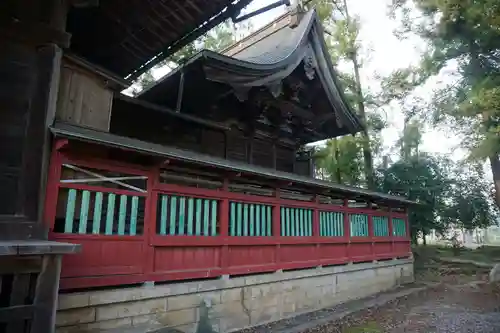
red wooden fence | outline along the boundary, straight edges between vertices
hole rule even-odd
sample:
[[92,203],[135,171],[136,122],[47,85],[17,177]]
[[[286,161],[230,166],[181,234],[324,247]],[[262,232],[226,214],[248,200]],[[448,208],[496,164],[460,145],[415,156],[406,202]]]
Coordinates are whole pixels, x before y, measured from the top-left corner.
[[[321,204],[317,196],[311,201],[294,200],[281,198],[279,188],[272,197],[230,192],[228,188],[228,180],[224,181],[221,189],[209,189],[160,183],[159,167],[146,168],[93,159],[78,160],[55,149],[52,158],[46,200],[45,217],[50,229],[50,237],[55,240],[82,244],[82,253],[64,257],[63,262],[61,288],[68,289],[140,283],[147,281],[161,281],[203,278],[303,268],[406,257],[410,256],[410,245],[406,213],[401,212],[349,207],[346,199],[343,205]],[[188,198],[197,203],[196,199],[209,199],[217,204],[217,234],[208,236],[192,234],[177,235],[161,234],[158,225],[162,211],[157,210],[160,195]],[[272,236],[230,236],[230,202],[248,203],[250,207],[261,204],[272,207]],[[282,236],[280,210],[284,207],[312,210],[312,236]],[[320,212],[338,212],[343,214],[342,236],[320,236]],[[351,236],[351,214],[367,215],[368,235],[359,237]],[[62,179],[62,170],[65,165],[101,178],[88,180],[76,177],[69,179]],[[373,216],[387,217],[388,231],[386,236],[375,236],[373,225]],[[136,181],[147,177],[145,192],[119,189],[120,184],[135,188],[121,180],[132,178]],[[78,207],[70,200],[69,189],[85,192]],[[109,208],[111,199],[107,199],[107,209],[102,198],[111,194],[121,197],[119,207]],[[393,231],[393,221],[404,221],[404,228],[398,225],[399,235]],[[102,179],[113,181],[112,186],[94,185]],[[144,199],[143,214],[137,203],[135,197]],[[96,222],[102,220],[110,225],[95,226]],[[104,171],[114,176],[101,176]],[[203,216],[197,216],[192,219],[204,220]],[[78,222],[80,228],[71,227]]]

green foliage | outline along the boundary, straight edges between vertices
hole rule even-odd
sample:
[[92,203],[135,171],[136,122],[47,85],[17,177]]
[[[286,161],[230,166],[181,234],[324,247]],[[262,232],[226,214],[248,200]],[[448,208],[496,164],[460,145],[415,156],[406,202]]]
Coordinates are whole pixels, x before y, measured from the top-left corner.
[[446,229],[439,219],[439,214],[445,205],[445,197],[448,192],[449,186],[446,174],[437,160],[429,155],[424,157],[415,157],[408,160],[401,160],[393,164],[386,170],[381,170],[382,177],[381,190],[394,195],[401,195],[410,199],[418,202],[419,206],[411,209],[409,213],[409,220],[412,237],[416,239],[417,234],[421,232],[428,234],[431,229],[441,230]]
[[324,146],[318,149],[315,154],[317,172],[322,178],[333,182],[356,186],[361,183],[363,175],[363,166],[362,145],[359,141],[363,138],[348,136],[343,138],[328,140]]
[[[397,94],[400,86],[406,91],[411,91],[413,87],[421,85],[428,78],[438,74],[443,68],[452,69],[454,74],[452,82],[444,87],[435,91],[431,106],[434,121],[445,123],[461,135],[463,139],[463,146],[469,149],[470,157],[478,161],[490,160],[496,188],[496,202],[500,207],[500,53],[500,2],[496,0],[449,0],[445,1],[427,0],[399,0],[394,2],[392,13],[402,20],[402,34],[411,33],[419,36],[429,45],[419,67],[405,70],[412,74],[404,76],[394,73],[393,77],[397,83],[389,88]],[[417,81],[412,81],[413,73],[418,77]]]
[[[143,74],[139,79],[137,83],[141,91],[156,81],[151,73],[154,70],[166,66],[173,69],[184,63],[189,59],[202,50],[222,51],[223,50],[236,42],[237,38],[237,29],[227,21],[226,21],[208,32],[193,42],[187,45],[177,52],[159,63],[152,69]],[[240,30],[250,31],[252,25],[248,24],[240,26]]]
[[414,240],[418,234],[427,234],[433,229],[442,232],[452,226],[470,230],[479,227],[485,227],[495,223],[496,213],[491,199],[488,193],[481,167],[462,163],[456,163],[444,157],[436,157],[425,154],[419,156],[412,156],[407,159],[400,160],[384,170],[379,170],[381,179],[380,190],[391,194],[404,196],[419,203],[419,205],[410,209],[409,217],[411,232]]

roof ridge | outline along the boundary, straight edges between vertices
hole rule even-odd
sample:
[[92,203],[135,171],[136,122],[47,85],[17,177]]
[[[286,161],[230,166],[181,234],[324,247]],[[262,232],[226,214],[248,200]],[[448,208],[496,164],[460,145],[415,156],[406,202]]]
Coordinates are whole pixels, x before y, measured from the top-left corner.
[[[292,12],[289,10],[283,14],[279,16],[264,26],[257,30],[240,40],[232,44],[219,52],[221,54],[232,57],[236,54],[251,46],[256,43],[265,38],[275,33],[279,30],[289,25],[291,21],[286,22],[286,24],[283,24],[286,19],[291,19]],[[279,26],[278,23],[282,23]]]

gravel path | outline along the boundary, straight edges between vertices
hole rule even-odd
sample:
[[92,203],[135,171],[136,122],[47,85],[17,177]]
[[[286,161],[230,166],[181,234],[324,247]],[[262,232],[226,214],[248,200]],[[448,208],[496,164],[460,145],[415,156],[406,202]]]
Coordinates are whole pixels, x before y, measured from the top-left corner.
[[361,333],[365,332],[376,333],[389,332],[393,333],[412,332],[432,333],[457,332],[491,333],[500,332],[500,286],[489,285],[482,283],[470,283],[462,286],[454,285],[441,285],[397,300],[380,307],[361,311],[335,322],[304,331],[304,333],[323,332]]

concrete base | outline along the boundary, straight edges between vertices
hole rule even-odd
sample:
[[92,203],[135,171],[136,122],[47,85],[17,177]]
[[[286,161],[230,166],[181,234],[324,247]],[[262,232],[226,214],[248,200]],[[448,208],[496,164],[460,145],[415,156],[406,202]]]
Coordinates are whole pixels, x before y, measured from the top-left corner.
[[67,294],[60,295],[57,317],[57,333],[92,332],[146,332],[153,329],[164,327],[173,327],[178,332],[194,333],[200,319],[206,311],[215,332],[228,332],[277,320],[335,305],[350,300],[369,296],[392,288],[401,284],[413,282],[413,263],[411,259],[396,260],[309,269],[196,282],[179,283]]

